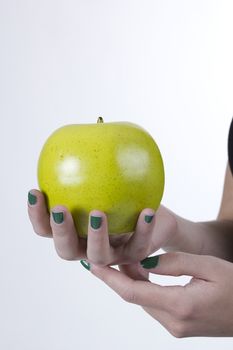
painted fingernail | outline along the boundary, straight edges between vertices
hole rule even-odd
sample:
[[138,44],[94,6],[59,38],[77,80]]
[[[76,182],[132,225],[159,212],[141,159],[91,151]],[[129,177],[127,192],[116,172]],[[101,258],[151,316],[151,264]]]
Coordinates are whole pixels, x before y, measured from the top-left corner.
[[90,264],[84,260],[80,260],[80,262],[84,268],[88,270],[89,272],[90,270]]
[[28,194],[28,201],[30,205],[35,205],[37,201],[37,197],[29,191]]
[[91,216],[91,227],[94,229],[99,229],[101,225],[102,219],[101,217],[97,216]]
[[53,220],[56,222],[54,223],[61,224],[64,220],[64,216],[63,212],[52,212]]
[[150,223],[152,220],[154,216],[155,215],[145,215],[145,221],[146,223]]
[[158,265],[159,259],[159,255],[155,256],[146,258],[140,262],[141,266],[146,269],[149,269],[154,268]]

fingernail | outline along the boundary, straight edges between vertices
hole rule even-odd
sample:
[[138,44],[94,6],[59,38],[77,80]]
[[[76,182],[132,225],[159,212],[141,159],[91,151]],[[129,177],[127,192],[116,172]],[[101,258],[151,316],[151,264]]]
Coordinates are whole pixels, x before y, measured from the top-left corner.
[[99,229],[101,225],[102,219],[101,217],[97,216],[91,216],[91,227],[94,229]]
[[37,201],[37,197],[29,191],[28,194],[28,201],[30,205],[35,205]]
[[146,223],[150,223],[152,220],[154,216],[155,215],[145,215],[145,221]]
[[63,212],[52,212],[53,220],[56,222],[54,223],[61,224],[64,220],[64,216]]
[[80,260],[80,262],[84,268],[88,270],[89,272],[90,270],[90,264],[84,260]]
[[154,268],[158,265],[159,259],[159,255],[155,256],[146,258],[140,262],[141,266],[146,269],[149,269]]

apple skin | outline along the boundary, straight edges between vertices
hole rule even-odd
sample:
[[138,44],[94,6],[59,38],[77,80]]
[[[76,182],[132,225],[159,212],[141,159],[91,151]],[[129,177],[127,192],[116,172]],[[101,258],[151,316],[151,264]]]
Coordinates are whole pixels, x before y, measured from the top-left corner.
[[148,132],[141,127],[131,122],[113,122],[103,123],[101,116],[96,124],[73,124],[64,126],[58,129],[48,138],[41,151],[38,163],[38,182],[40,190],[45,194],[49,210],[57,205],[64,205],[71,212],[79,236],[87,237],[89,212],[94,209],[101,210],[107,214],[109,235],[115,235],[134,231],[138,217],[142,209],[147,208],[157,209],[162,199],[164,188],[164,169],[162,157],[157,144]]

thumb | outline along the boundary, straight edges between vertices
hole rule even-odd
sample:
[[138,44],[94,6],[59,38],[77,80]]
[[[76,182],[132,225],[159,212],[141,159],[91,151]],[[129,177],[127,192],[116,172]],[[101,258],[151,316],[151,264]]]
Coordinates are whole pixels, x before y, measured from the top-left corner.
[[180,252],[170,252],[163,254],[146,258],[140,262],[139,271],[146,270],[151,273],[166,275],[177,276],[187,275],[202,279],[211,281],[215,281],[217,276],[219,272],[218,271],[221,266],[221,259],[212,256],[208,256],[191,254]]

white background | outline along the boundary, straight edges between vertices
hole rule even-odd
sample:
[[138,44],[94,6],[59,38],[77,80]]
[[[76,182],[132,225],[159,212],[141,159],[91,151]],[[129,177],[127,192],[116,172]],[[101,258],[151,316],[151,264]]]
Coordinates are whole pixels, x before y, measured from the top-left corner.
[[227,156],[227,135],[233,112],[233,51],[232,47],[233,29],[233,2],[222,0],[159,0],[72,0],[53,0],[27,1],[0,0],[0,84],[1,156],[0,181],[1,185],[0,298],[0,348],[6,350],[70,350],[83,348],[104,350],[160,348],[173,349],[219,348],[232,349],[232,338],[203,338],[175,339],[158,323],[136,306],[125,302],[76,262],[63,261],[55,253],[52,240],[40,238],[34,234],[27,216],[26,204],[28,190],[37,186],[36,171],[38,155],[45,140],[54,129],[68,123],[95,123],[98,116],[102,115],[106,121],[129,121],[137,123],[148,130],[158,143],[164,159],[166,174],[166,186],[162,203],[178,214],[195,221],[215,219],[219,209]]

